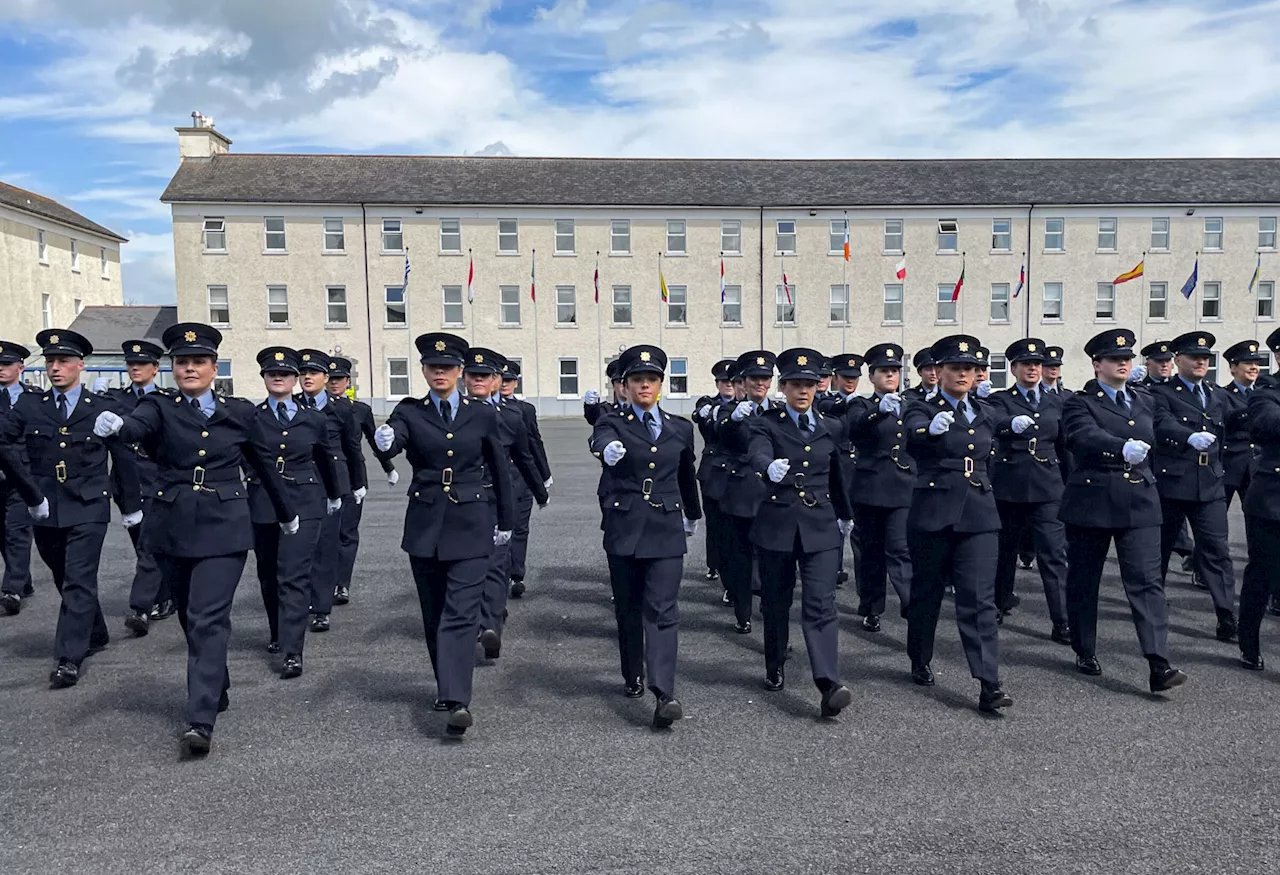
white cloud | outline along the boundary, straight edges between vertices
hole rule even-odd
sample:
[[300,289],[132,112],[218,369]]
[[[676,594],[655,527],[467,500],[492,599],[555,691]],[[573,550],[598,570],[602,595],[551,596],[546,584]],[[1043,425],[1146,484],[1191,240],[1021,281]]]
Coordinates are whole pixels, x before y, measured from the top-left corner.
[[168,233],[152,233],[140,231],[125,230],[121,233],[130,240],[121,249],[122,269],[122,281],[125,303],[130,305],[153,304],[171,304],[176,302],[176,287],[172,235]]
[[587,14],[588,0],[557,0],[551,7],[538,7],[535,12],[535,19],[546,23],[558,30],[567,31],[573,30],[580,26]]

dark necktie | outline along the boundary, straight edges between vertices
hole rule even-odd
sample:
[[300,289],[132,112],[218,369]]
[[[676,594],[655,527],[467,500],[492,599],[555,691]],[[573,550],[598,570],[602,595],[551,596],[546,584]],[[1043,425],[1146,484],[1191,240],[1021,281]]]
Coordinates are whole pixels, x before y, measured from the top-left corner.
[[648,429],[652,439],[656,441],[659,435],[657,423],[651,411],[646,411],[642,420]]
[[193,410],[203,418],[204,416],[204,412],[202,408],[198,399],[192,398],[189,402]]
[[972,423],[973,419],[968,403],[962,398],[957,405],[958,412],[965,417],[966,422]]
[[1033,409],[1038,409],[1039,404],[1038,393],[1033,389],[1028,394],[1028,401]]
[[451,406],[449,400],[444,400],[440,402],[440,413],[443,420],[448,425],[451,421]]
[[307,394],[306,399],[306,406],[312,409],[317,409],[316,398]]
[[798,416],[798,426],[802,433],[806,435],[810,434],[810,421],[807,413],[803,413]]
[[6,387],[0,386],[0,412],[5,412],[11,409],[12,401],[9,389]]
[[277,417],[282,424],[287,424],[290,420],[289,414],[286,406],[283,401],[278,401],[276,407]]
[[137,399],[142,400],[145,396],[146,392],[145,392],[144,388],[139,386],[140,387],[135,387],[135,391]]
[[1197,384],[1195,388],[1196,396],[1198,402],[1202,409],[1205,409],[1207,405],[1206,400],[1206,396],[1202,384]]
[[1127,413],[1129,409],[1129,404],[1127,396],[1124,390],[1117,390],[1115,397],[1116,406]]
[[65,395],[59,394],[56,400],[56,405],[61,418],[65,420],[68,418],[68,403]]

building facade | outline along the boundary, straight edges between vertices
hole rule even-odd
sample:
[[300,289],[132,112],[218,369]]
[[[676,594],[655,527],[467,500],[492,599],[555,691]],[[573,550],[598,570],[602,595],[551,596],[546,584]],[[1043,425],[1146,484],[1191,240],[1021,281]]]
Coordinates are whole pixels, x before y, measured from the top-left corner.
[[[179,129],[183,162],[163,198],[172,207],[180,318],[211,322],[224,332],[224,387],[252,397],[260,392],[255,353],[271,343],[322,348],[356,361],[358,393],[380,410],[426,390],[412,339],[423,332],[446,329],[522,362],[524,394],[548,413],[576,413],[583,391],[603,388],[605,363],[633,343],[660,343],[671,357],[665,399],[678,410],[711,388],[709,369],[717,359],[752,349],[809,345],[831,355],[893,340],[911,352],[948,333],[974,333],[992,350],[993,382],[1007,379],[1002,349],[1028,333],[1067,348],[1066,384],[1077,387],[1092,375],[1082,344],[1108,325],[1131,327],[1145,343],[1199,328],[1217,335],[1220,348],[1246,338],[1264,339],[1274,326],[1280,160],[912,162],[674,161],[230,154],[230,141],[209,127]],[[1141,262],[1145,275],[1119,286],[1111,282]],[[1198,264],[1197,281],[1189,298],[1179,293]]]

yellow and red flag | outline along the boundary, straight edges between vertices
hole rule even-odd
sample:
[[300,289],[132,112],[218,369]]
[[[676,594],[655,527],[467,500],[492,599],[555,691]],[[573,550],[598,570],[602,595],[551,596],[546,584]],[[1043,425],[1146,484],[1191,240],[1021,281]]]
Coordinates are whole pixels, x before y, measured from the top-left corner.
[[1133,269],[1118,276],[1113,281],[1113,286],[1118,285],[1143,276],[1144,274],[1144,261],[1140,261]]

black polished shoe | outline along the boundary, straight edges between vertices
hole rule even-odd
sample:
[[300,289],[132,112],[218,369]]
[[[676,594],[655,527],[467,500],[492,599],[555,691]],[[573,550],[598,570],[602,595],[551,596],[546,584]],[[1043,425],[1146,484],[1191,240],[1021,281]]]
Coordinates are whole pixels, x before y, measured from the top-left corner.
[[171,598],[160,602],[154,605],[150,613],[150,620],[155,621],[166,619],[176,613],[176,603]]
[[717,580],[719,576],[717,570],[712,568],[708,568],[703,576],[706,581],[712,581]]
[[1002,626],[1005,615],[1006,616],[1005,612],[1001,610],[997,610],[996,621],[998,626]]
[[150,617],[148,613],[139,610],[135,610],[125,617],[125,627],[139,637],[147,635],[149,631]]
[[512,579],[510,586],[510,590],[509,594],[511,598],[519,599],[522,598],[526,591],[526,586],[523,580],[516,580]]
[[281,651],[278,641],[272,639],[266,647],[266,652],[270,654],[279,654]]
[[1208,591],[1210,588],[1197,571],[1192,570],[1192,586],[1198,589]]
[[217,713],[225,713],[229,708],[229,698],[228,691],[224,689],[220,695],[217,707]]
[[1077,655],[1075,662],[1075,666],[1080,673],[1090,676],[1100,676],[1103,672],[1101,665],[1095,656],[1081,656]]
[[493,660],[500,658],[501,646],[501,639],[499,635],[495,630],[485,629],[479,634],[479,643],[483,646],[485,659]]
[[339,586],[335,588],[334,597],[334,604],[339,605],[344,605],[348,604],[350,600],[349,591],[349,587],[345,586]]
[[1268,613],[1274,616],[1280,616],[1280,596],[1272,596],[1269,602],[1267,610]]
[[827,690],[822,696],[820,706],[820,713],[823,718],[829,718],[837,716],[853,703],[853,694],[845,685],[835,685]]
[[281,679],[291,679],[299,677],[303,672],[303,662],[301,654],[288,654],[284,661],[280,675]]
[[1249,656],[1242,653],[1240,659],[1241,667],[1254,671],[1260,671],[1264,670],[1264,661],[1261,655]]
[[20,594],[22,598],[29,598],[35,595],[35,589],[33,584],[30,583],[25,586]]
[[911,672],[911,677],[914,683],[921,686],[934,686],[935,682],[935,676],[929,664],[919,666],[913,666]]
[[764,687],[767,691],[774,692],[781,691],[785,685],[785,676],[783,668],[779,668],[774,671],[767,673]]
[[1235,616],[1231,614],[1224,614],[1218,621],[1216,631],[1217,640],[1224,642],[1231,642],[1235,640],[1237,636],[1238,630],[1237,622]]
[[1168,691],[1185,683],[1188,676],[1183,671],[1171,667],[1150,672],[1150,689],[1152,693]]
[[310,630],[314,633],[326,632],[330,630],[330,618],[328,614],[324,614],[316,613],[311,616]]
[[1032,569],[1034,562],[1034,556],[1030,554],[1020,554],[1018,557],[1019,566],[1023,569]]
[[450,710],[450,704],[438,698],[433,701],[432,710],[438,712],[445,712]]
[[880,616],[876,614],[872,613],[863,617],[861,625],[864,630],[870,632],[881,632]]
[[735,604],[735,600],[728,590],[724,590],[722,594],[721,604],[727,606],[732,606]]
[[450,736],[463,736],[467,729],[473,726],[474,720],[469,710],[465,706],[457,705],[450,708],[450,714],[446,726],[446,733]]
[[626,697],[632,699],[642,698],[645,694],[645,690],[642,679],[638,677],[626,683],[624,692]]
[[1071,645],[1070,628],[1067,624],[1055,624],[1052,629],[1050,637],[1052,642],[1065,645]]
[[994,713],[1003,708],[1007,708],[1013,704],[1012,698],[1006,694],[998,684],[982,683],[978,706],[980,711],[988,713]]
[[841,571],[837,575],[836,584],[837,588],[842,588],[847,583],[849,576],[847,572]]
[[750,634],[752,631],[752,625],[749,620],[744,622],[735,622],[734,628],[736,633],[741,634]]
[[202,757],[208,754],[211,748],[211,732],[201,727],[191,726],[182,734],[181,743],[183,750],[187,756],[196,757]]
[[20,613],[21,609],[22,596],[16,593],[6,592],[0,595],[0,608],[8,615],[16,615]]
[[678,700],[670,697],[659,697],[657,700],[652,724],[654,729],[663,729],[671,727],[675,721],[683,719],[682,706]]
[[78,683],[78,666],[65,659],[60,659],[50,676],[50,683],[54,689],[71,687]]

